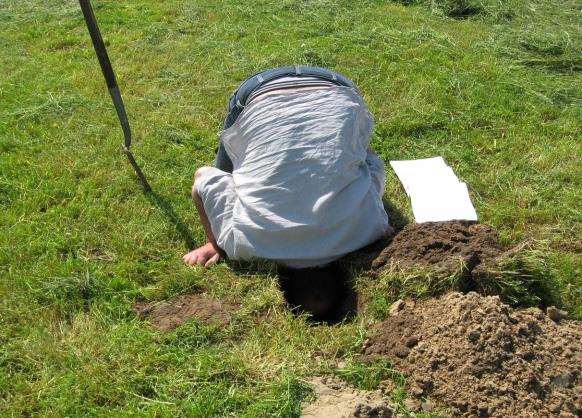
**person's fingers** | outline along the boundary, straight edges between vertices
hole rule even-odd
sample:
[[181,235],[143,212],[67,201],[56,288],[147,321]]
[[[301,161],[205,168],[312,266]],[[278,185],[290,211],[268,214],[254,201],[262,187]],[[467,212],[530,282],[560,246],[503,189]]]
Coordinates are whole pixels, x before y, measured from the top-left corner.
[[213,251],[210,252],[206,251],[200,251],[201,249],[196,250],[188,253],[183,256],[183,260],[187,265],[192,266],[198,265],[202,266],[207,267],[217,262],[220,258],[220,254]]
[[208,267],[213,264],[217,262],[219,260],[220,256],[218,253],[214,255],[204,264],[204,267]]
[[198,254],[192,252],[187,254],[183,257],[184,262],[188,265],[192,266],[196,264],[199,257]]

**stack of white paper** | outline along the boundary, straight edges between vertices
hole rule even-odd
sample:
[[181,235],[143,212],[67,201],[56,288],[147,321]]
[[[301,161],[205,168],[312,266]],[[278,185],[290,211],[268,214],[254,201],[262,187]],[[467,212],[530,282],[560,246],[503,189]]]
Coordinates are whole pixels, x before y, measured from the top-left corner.
[[403,185],[406,192],[410,198],[415,219],[419,223],[431,221],[464,220],[477,220],[477,215],[469,196],[467,186],[457,178],[453,171],[445,162],[442,157],[434,157],[425,159],[397,161],[391,161],[390,163]]

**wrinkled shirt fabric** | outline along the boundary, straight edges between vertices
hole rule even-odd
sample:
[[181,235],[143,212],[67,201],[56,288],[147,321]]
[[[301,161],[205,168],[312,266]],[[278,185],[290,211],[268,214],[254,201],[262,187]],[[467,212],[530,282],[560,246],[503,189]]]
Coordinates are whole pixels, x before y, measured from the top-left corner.
[[261,95],[249,103],[233,125],[221,133],[221,140],[233,164],[232,174],[210,167],[203,169],[196,185],[217,242],[230,259],[248,260],[256,258],[273,260],[288,267],[301,268],[325,265],[382,237],[388,228],[388,218],[382,203],[385,181],[384,163],[368,149],[374,120],[360,95],[353,88],[330,86],[301,90],[278,90]]

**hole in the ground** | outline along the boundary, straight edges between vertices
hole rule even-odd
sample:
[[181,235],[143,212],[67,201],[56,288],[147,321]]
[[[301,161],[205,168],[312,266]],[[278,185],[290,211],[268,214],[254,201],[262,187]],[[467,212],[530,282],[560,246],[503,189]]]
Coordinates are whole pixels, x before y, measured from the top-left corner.
[[280,286],[287,302],[296,313],[308,313],[312,321],[333,324],[351,318],[357,313],[358,297],[353,285],[351,276],[348,269],[336,262],[324,267],[302,269],[280,268],[279,273]]

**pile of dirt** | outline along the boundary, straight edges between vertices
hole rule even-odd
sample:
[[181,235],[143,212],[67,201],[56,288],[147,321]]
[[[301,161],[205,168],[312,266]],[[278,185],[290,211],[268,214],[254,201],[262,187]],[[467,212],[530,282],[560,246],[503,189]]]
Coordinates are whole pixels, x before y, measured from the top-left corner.
[[445,222],[430,222],[406,225],[381,252],[372,262],[372,269],[379,269],[390,264],[397,264],[400,268],[405,269],[421,266],[429,266],[433,269],[447,275],[453,274],[459,271],[459,266],[462,265],[469,271],[482,262],[499,256],[503,251],[497,232],[489,226],[469,221],[449,221]]
[[309,382],[315,390],[316,400],[312,403],[303,406],[301,417],[304,418],[390,418],[395,416],[395,409],[388,404],[382,397],[381,391],[368,391],[355,389],[350,387],[344,382],[335,379],[324,377],[315,377]]
[[223,328],[227,326],[237,308],[235,305],[211,298],[201,294],[184,294],[175,297],[169,300],[157,302],[136,302],[134,306],[134,311],[143,319],[149,320],[155,328],[164,331],[168,331],[173,329],[184,323],[187,319],[194,318],[208,325],[215,325]]
[[413,399],[406,404],[412,409],[428,411],[443,407],[454,415],[507,417],[512,416],[580,416],[582,410],[582,324],[564,319],[565,313],[554,308],[548,308],[548,315],[536,307],[517,311],[500,302],[499,297],[485,297],[473,292],[466,294],[452,292],[440,298],[414,303],[400,303],[389,318],[378,325],[373,336],[365,343],[363,358],[369,362],[379,357],[391,360],[396,369],[407,376],[408,392]]

